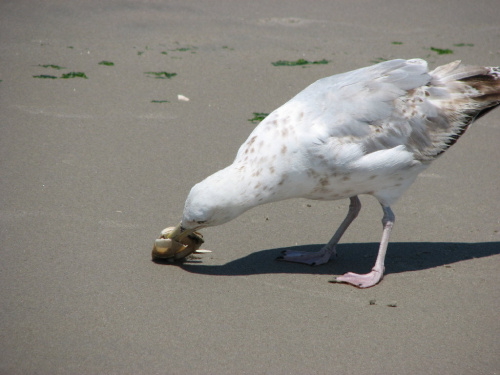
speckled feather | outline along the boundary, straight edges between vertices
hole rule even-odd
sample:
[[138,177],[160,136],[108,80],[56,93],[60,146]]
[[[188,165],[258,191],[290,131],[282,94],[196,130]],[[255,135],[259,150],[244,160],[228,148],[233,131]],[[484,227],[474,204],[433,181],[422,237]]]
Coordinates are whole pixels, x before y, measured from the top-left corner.
[[433,160],[454,143],[476,117],[500,104],[500,74],[498,68],[470,67],[461,65],[459,61],[442,66],[428,73],[427,63],[420,59],[404,60],[398,59],[318,80],[273,112],[257,126],[240,148],[232,165],[216,173],[193,187],[186,202],[183,223],[184,227],[198,227],[221,224],[234,218],[250,208],[268,202],[297,197],[324,200],[342,199],[361,194],[370,194],[376,197],[384,207],[395,202]]

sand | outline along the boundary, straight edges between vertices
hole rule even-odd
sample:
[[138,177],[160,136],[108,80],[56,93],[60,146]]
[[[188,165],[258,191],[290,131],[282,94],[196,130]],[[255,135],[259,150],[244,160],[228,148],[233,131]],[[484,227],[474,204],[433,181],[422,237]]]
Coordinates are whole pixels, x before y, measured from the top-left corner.
[[[386,264],[387,275],[378,286],[365,290],[329,283],[331,276],[350,271],[367,272],[373,265],[381,232],[382,211],[373,197],[362,197],[363,211],[341,241],[338,260],[316,268],[273,261],[283,248],[317,249],[328,240],[347,211],[347,201],[324,202],[293,200],[257,207],[226,225],[205,230],[206,248],[214,252],[182,266],[152,263],[150,256],[152,244],[162,228],[179,223],[185,198],[192,185],[231,162],[238,148],[253,128],[253,112],[270,112],[316,79],[393,58],[426,58],[432,67],[458,59],[470,64],[500,64],[500,12],[496,0],[471,2],[401,1],[275,2],[185,1],[1,1],[0,5],[0,177],[0,374],[500,374],[500,188],[500,109],[481,119],[419,179],[393,209],[397,216]],[[275,67],[272,61],[301,59],[330,63],[299,67]],[[159,79],[144,72],[177,73],[170,78]],[[71,72],[83,72],[87,78],[59,78]],[[32,77],[52,74],[56,79]],[[183,94],[189,101],[177,100]]]

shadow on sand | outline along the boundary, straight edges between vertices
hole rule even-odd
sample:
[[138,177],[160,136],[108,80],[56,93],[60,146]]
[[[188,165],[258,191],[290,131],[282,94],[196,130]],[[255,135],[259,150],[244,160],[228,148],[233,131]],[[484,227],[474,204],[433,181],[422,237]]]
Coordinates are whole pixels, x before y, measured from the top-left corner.
[[[285,248],[278,248],[258,251],[241,258],[222,265],[203,265],[203,258],[210,255],[204,255],[198,260],[187,260],[183,262],[156,262],[159,264],[179,266],[189,272],[200,274],[223,276],[233,276],[280,273],[296,274],[342,274],[349,271],[360,273],[365,273],[370,271],[374,264],[378,249],[378,243],[357,243],[353,244],[338,244],[337,249],[337,257],[329,263],[315,267],[287,262],[273,261],[284,250],[291,249],[301,251],[317,251],[324,245],[318,244],[304,245]],[[389,244],[388,252],[385,263],[386,270],[385,274],[422,270],[446,265],[475,258],[481,258],[500,254],[500,242],[466,243],[442,242],[394,242]]]

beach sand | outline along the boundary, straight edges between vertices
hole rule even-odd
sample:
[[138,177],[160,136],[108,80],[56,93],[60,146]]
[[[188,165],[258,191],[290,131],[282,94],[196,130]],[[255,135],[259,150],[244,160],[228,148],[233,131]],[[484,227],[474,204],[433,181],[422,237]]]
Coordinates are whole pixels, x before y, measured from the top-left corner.
[[[321,202],[294,199],[258,207],[225,225],[204,230],[206,248],[214,252],[181,266],[151,262],[151,245],[162,229],[180,222],[185,197],[192,185],[230,163],[255,124],[250,121],[254,112],[269,113],[317,79],[393,58],[425,58],[431,67],[459,59],[468,64],[500,65],[500,11],[496,0],[471,2],[401,1],[276,2],[186,1],[15,1],[0,2],[0,195],[0,374],[500,374],[500,147],[500,109],[477,121],[459,142],[429,168],[393,208],[396,218],[382,283],[367,290],[327,282],[334,276],[349,271],[366,272],[373,266],[380,237],[382,212],[375,198],[362,196],[363,211],[342,239],[337,260],[317,268],[273,261],[285,247],[316,250],[328,240],[347,212],[348,201]],[[307,66],[273,66],[271,62],[300,59],[329,62]],[[87,76],[61,79],[72,71]],[[145,72],[162,73],[163,80]],[[177,100],[183,94],[189,101]]]

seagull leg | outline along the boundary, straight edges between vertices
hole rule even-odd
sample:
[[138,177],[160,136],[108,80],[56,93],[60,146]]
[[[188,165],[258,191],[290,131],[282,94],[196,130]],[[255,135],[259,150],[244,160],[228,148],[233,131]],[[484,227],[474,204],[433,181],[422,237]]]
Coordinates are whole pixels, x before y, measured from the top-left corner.
[[349,272],[330,281],[335,283],[338,282],[350,284],[360,288],[366,288],[374,286],[382,279],[385,268],[384,267],[384,263],[391,230],[394,224],[395,216],[389,206],[383,207],[384,215],[382,221],[383,227],[384,227],[379,249],[375,265],[370,273],[366,274],[357,274]]
[[327,263],[332,255],[336,255],[335,247],[346,230],[359,213],[361,208],[361,204],[358,196],[350,197],[350,202],[348,214],[337,230],[334,235],[326,245],[318,251],[314,252],[307,252],[288,250],[284,251],[282,256],[278,257],[277,260],[287,261],[307,264],[310,265],[318,265]]

